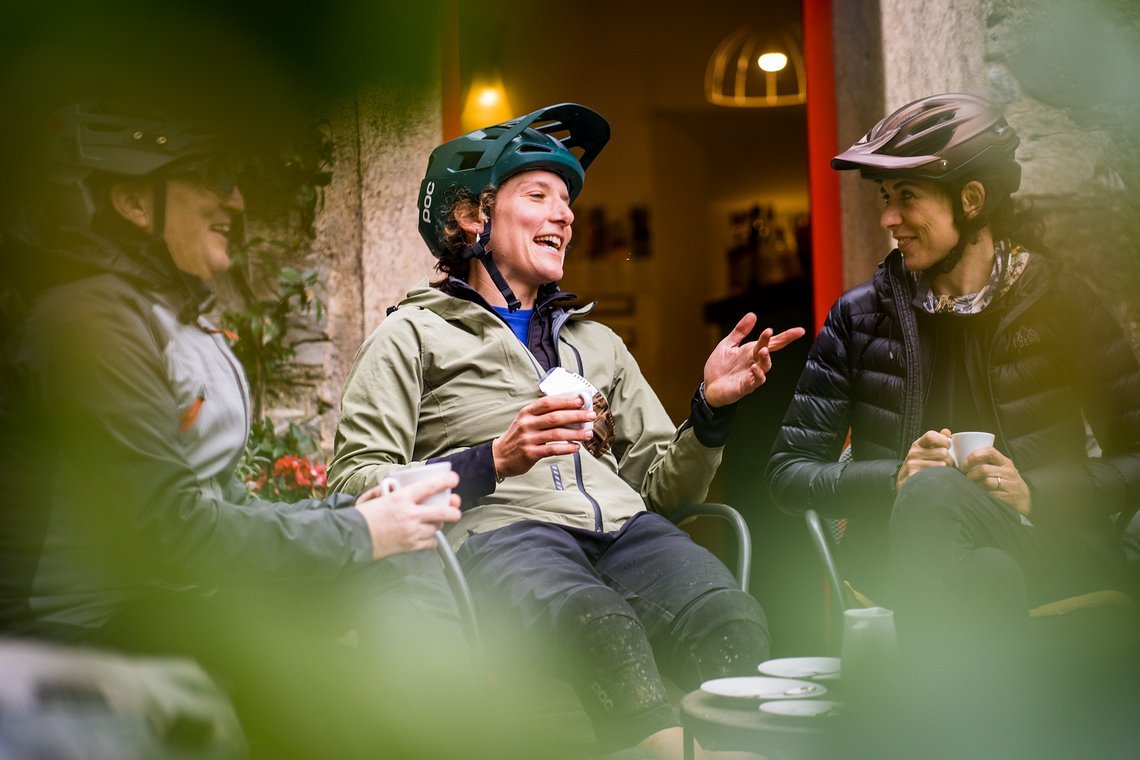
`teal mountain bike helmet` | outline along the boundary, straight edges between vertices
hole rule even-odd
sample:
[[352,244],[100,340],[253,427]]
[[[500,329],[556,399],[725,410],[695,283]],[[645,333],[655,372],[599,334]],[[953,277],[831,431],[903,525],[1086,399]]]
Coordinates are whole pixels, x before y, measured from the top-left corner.
[[[496,187],[512,176],[528,170],[547,170],[556,173],[566,182],[572,204],[584,185],[585,171],[608,142],[610,135],[609,123],[597,112],[578,104],[564,103],[546,107],[516,119],[473,131],[442,144],[432,152],[420,189],[417,207],[419,232],[437,259],[449,253],[441,239],[447,221],[442,212],[457,189],[464,188],[476,197],[489,187]],[[479,258],[513,311],[519,303],[494,264],[491,252],[486,249],[491,227],[489,219],[477,240],[463,251],[463,258]]]

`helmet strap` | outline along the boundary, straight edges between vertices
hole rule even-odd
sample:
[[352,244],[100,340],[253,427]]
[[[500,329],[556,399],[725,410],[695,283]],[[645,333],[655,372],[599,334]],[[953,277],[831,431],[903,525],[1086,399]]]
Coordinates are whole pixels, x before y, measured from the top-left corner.
[[986,223],[984,208],[980,210],[973,218],[968,217],[964,210],[959,192],[952,200],[954,207],[954,224],[959,233],[959,241],[951,250],[934,268],[938,274],[947,274],[953,270],[961,260],[968,242],[974,239],[978,230],[984,227]]
[[936,274],[947,274],[951,272],[961,260],[965,249],[967,236],[963,231],[958,242],[944,258],[935,265]]
[[478,259],[492,280],[507,304],[509,312],[517,311],[521,307],[521,303],[512,290],[494,261],[492,252],[487,248],[491,232],[491,222],[489,219],[485,221],[483,229],[474,242],[465,249],[462,255],[463,258],[474,258]]
[[153,228],[149,248],[154,256],[164,256],[170,263],[174,273],[188,296],[178,315],[180,321],[184,324],[192,324],[202,312],[212,307],[213,299],[212,292],[197,279],[188,275],[177,266],[165,238],[165,230],[167,191],[167,177],[160,175],[155,183],[153,209]]
[[167,188],[167,181],[165,177],[160,175],[157,182],[154,183],[153,214],[153,236],[164,241],[165,227]]

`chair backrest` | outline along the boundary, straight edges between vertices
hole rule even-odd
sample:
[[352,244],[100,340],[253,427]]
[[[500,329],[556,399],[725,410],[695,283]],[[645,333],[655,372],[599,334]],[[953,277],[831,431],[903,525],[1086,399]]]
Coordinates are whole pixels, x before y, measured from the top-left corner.
[[443,565],[445,575],[457,603],[461,622],[468,640],[477,672],[482,669],[482,649],[474,598],[454,551],[441,531],[437,531],[435,536],[437,543],[437,553]]
[[676,510],[669,517],[679,527],[700,517],[715,517],[723,520],[730,525],[736,541],[736,577],[743,591],[749,591],[752,556],[752,546],[749,528],[739,511],[728,505],[717,503],[700,503],[687,505]]
[[846,598],[836,562],[833,555],[830,536],[825,528],[819,515],[813,508],[805,510],[804,517],[812,543],[818,558],[825,571],[827,582],[830,588],[833,601],[841,617],[847,607]]

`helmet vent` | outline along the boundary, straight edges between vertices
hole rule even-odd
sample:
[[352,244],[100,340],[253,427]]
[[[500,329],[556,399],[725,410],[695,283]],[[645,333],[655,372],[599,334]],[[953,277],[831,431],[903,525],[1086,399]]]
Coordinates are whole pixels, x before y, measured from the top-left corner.
[[552,151],[549,147],[529,144],[524,144],[519,147],[517,151],[519,153],[551,153]]
[[[899,139],[891,142],[895,144],[888,147],[888,153],[907,156],[939,155],[949,142],[952,135],[948,130],[936,130],[934,131],[926,131],[911,135],[904,135]],[[927,128],[934,128],[933,124]]]
[[463,152],[458,155],[459,161],[455,169],[460,171],[473,169],[478,163],[483,154],[480,152]]

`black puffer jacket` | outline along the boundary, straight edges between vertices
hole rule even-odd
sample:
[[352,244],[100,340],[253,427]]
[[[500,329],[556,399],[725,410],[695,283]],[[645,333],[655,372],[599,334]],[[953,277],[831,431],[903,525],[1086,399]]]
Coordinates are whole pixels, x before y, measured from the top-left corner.
[[[1032,490],[1032,520],[1041,527],[1063,525],[1083,532],[1102,533],[1110,516],[1140,501],[1140,369],[1123,332],[1090,289],[1078,280],[1060,272],[1055,262],[1035,254],[1011,290],[987,308],[995,328],[967,344],[967,374],[981,413],[993,423],[997,448],[1011,458]],[[880,265],[872,280],[847,292],[834,304],[814,345],[777,438],[768,467],[768,481],[777,504],[796,514],[810,507],[828,516],[886,520],[895,496],[895,474],[908,448],[921,434],[932,356],[919,341],[913,283],[895,250]],[[1104,454],[1092,459],[1086,454],[1086,418]],[[836,461],[851,429],[852,462]]]

